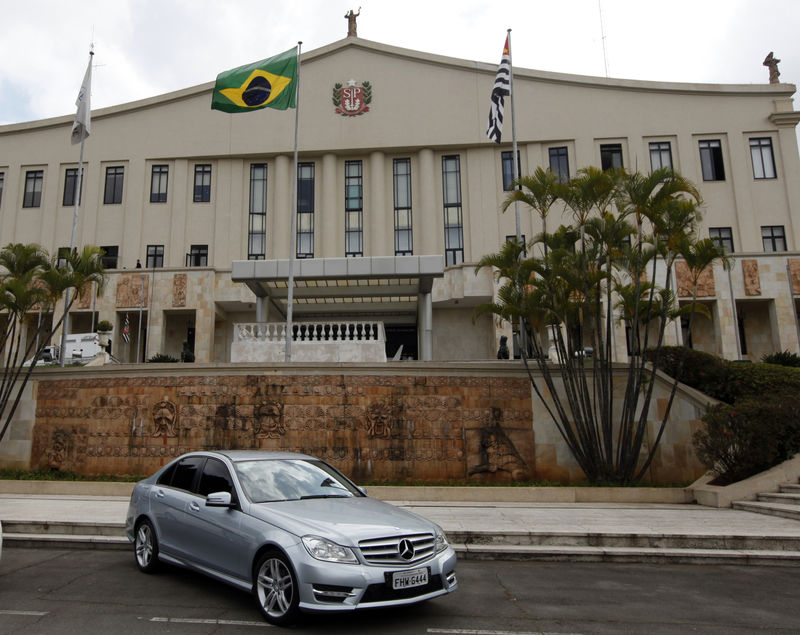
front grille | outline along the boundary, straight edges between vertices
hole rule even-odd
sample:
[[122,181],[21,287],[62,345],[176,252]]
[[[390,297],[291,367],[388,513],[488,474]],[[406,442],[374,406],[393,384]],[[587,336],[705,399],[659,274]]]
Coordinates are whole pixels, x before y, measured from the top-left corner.
[[[429,558],[434,552],[434,535],[426,533],[395,536],[365,540],[359,541],[359,547],[367,563],[382,565],[389,564],[411,564]],[[408,553],[407,544],[403,541],[408,541],[413,547],[413,556],[409,558],[402,557],[401,552]]]
[[373,584],[368,586],[359,604],[396,600],[416,597],[437,591],[442,590],[443,587],[441,575],[431,575],[428,584],[416,587],[393,590],[390,584]]

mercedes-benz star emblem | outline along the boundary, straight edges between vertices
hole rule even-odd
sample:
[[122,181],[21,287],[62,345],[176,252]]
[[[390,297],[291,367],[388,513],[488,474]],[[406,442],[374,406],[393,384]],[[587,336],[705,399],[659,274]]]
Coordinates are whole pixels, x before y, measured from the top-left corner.
[[403,559],[407,561],[413,559],[415,553],[415,549],[411,541],[407,539],[404,539],[399,542],[398,546],[398,550],[399,556]]

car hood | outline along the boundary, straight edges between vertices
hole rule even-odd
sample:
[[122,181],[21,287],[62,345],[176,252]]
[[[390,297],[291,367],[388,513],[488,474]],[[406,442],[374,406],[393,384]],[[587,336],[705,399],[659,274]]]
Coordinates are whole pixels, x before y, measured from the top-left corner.
[[354,497],[273,502],[252,504],[250,508],[251,515],[282,528],[298,536],[309,534],[319,535],[343,545],[357,546],[358,541],[366,539],[414,533],[434,533],[436,524],[408,511],[369,497]]

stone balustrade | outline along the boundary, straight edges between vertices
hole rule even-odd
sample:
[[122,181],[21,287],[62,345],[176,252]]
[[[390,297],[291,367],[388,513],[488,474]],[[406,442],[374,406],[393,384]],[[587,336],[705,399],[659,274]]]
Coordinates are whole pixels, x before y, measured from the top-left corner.
[[[323,322],[301,322],[292,324],[292,361],[305,362],[386,362],[384,324],[379,321],[358,321],[344,320]],[[234,325],[234,335],[231,350],[231,361],[255,363],[262,362],[285,362],[286,322],[274,323],[238,323]]]

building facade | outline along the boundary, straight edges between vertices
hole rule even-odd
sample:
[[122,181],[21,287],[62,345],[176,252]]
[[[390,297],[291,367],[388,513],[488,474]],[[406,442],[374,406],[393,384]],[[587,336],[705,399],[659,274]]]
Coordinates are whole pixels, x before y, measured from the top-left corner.
[[[491,143],[484,134],[496,65],[437,56],[350,37],[302,55],[296,236],[290,236],[295,111],[264,110],[234,115],[210,110],[213,83],[93,112],[91,137],[87,138],[82,191],[76,193],[78,152],[69,142],[73,116],[0,126],[0,241],[41,244],[55,255],[70,244],[74,197],[81,197],[76,245],[94,244],[104,248],[109,282],[102,295],[82,299],[71,314],[70,332],[88,332],[99,319],[116,324],[111,352],[122,362],[139,362],[159,353],[177,357],[188,346],[197,362],[235,362],[239,325],[283,322],[286,318],[285,278],[290,254],[302,270],[293,307],[294,322],[318,333],[336,322],[351,335],[360,323],[379,323],[387,357],[448,361],[494,359],[500,337],[512,330],[487,316],[473,320],[475,306],[493,300],[496,283],[487,269],[476,273],[473,265],[516,233],[514,213],[500,211],[513,175],[509,111],[504,143]],[[520,171],[526,175],[542,165],[571,178],[581,166],[620,166],[644,172],[667,165],[697,183],[705,202],[702,234],[726,244],[734,259],[731,268],[709,271],[699,294],[713,317],[695,320],[692,334],[676,323],[667,337],[730,358],[758,359],[765,353],[800,350],[797,315],[800,304],[800,177],[793,84],[699,85],[596,78],[514,68],[514,90]],[[521,208],[521,232],[529,238],[542,230],[538,215]],[[684,273],[676,267],[680,298],[688,299]],[[615,346],[619,360],[626,358],[623,328]],[[59,317],[31,315],[30,321]],[[127,322],[130,342],[121,338]]]

